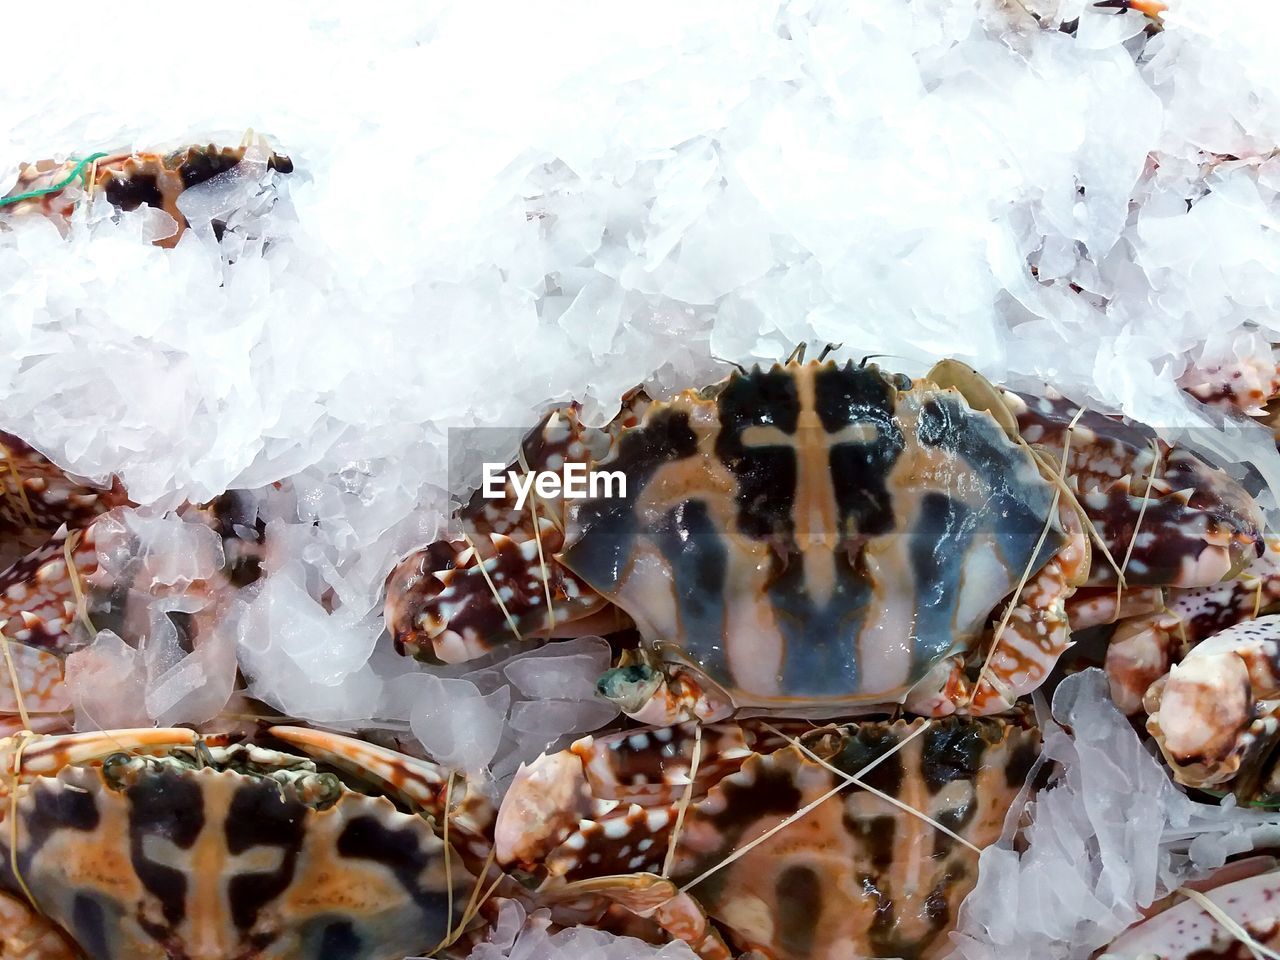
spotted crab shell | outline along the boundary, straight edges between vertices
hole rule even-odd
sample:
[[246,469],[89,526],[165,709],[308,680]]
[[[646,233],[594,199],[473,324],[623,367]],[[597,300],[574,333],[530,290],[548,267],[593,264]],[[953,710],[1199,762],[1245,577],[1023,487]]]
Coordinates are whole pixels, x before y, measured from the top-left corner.
[[[17,857],[10,857],[8,828],[0,845],[0,889],[18,902],[30,895],[46,915],[73,938],[86,956],[99,960],[254,960],[272,958],[296,960],[395,960],[436,945],[451,927],[443,845],[424,819],[398,811],[389,800],[345,791],[328,806],[306,803],[270,779],[228,771],[174,769],[155,764],[126,785],[109,783],[100,768],[68,767],[54,777],[38,778],[17,802]],[[452,871],[454,921],[470,889],[471,878],[455,860]]]
[[625,495],[580,499],[570,508],[563,564],[632,616],[648,643],[668,657],[691,663],[745,707],[896,702],[939,661],[974,644],[1000,600],[1011,593],[1026,570],[1034,574],[1061,544],[1050,484],[1026,448],[1015,443],[989,413],[972,409],[958,391],[883,373],[878,368],[828,364],[786,364],[734,375],[716,387],[652,405],[638,426],[622,434],[614,454],[594,468],[625,475]]

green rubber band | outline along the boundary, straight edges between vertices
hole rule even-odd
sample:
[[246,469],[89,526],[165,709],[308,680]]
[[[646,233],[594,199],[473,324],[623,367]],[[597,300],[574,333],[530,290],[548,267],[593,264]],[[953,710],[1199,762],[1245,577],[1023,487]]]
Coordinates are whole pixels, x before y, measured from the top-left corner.
[[36,198],[58,192],[64,189],[80,176],[89,164],[108,155],[107,153],[98,152],[80,160],[66,178],[58,183],[48,187],[6,197],[0,199],[0,207],[28,199]]

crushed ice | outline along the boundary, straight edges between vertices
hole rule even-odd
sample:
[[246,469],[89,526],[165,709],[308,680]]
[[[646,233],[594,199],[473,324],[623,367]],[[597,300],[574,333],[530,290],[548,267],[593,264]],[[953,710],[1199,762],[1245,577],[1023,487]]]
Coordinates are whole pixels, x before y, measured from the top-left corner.
[[1009,842],[987,848],[981,855],[978,886],[961,907],[952,960],[1040,960],[1045,957],[1085,960],[1140,917],[1140,909],[1224,863],[1225,858],[1280,839],[1280,813],[1194,802],[1175,786],[1161,763],[1149,753],[1122,713],[1111,703],[1104,674],[1093,668],[1065,679],[1054,694],[1053,723],[1044,725],[1044,758],[1062,765],[1058,779],[1029,805],[1030,824],[1021,833],[1019,853]]

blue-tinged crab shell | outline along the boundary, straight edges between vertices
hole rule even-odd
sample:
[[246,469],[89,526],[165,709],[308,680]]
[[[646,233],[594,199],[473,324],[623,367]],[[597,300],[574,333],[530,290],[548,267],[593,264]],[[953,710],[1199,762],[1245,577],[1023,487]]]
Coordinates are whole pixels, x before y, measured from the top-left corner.
[[1035,573],[1063,542],[1053,507],[1053,488],[1026,447],[1015,442],[990,414],[972,409],[958,391],[856,365],[785,364],[734,375],[712,390],[685,393],[649,409],[640,425],[622,434],[614,454],[594,468],[626,475],[625,496],[580,500],[570,508],[562,563],[633,618],[647,642],[672,659],[688,661],[727,691],[738,705],[777,706],[791,702],[845,704],[895,702],[944,658],[973,646],[1000,600],[1013,592],[1021,577]]

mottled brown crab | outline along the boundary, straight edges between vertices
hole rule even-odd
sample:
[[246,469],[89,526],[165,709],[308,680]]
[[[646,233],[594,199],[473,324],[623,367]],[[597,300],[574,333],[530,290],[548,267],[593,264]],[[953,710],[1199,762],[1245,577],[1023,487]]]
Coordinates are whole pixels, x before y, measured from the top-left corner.
[[[51,737],[21,736],[0,740],[0,761],[4,766],[1,890],[4,898],[6,957],[110,960],[255,960],[259,958],[392,960],[454,941],[471,918],[465,912],[475,881],[465,864],[481,848],[491,809],[459,786],[450,799],[448,777],[435,766],[344,737],[293,728],[276,728],[277,741],[300,748],[298,754],[264,746],[222,743],[183,729],[125,730]],[[447,804],[450,829],[442,829]]]
[[650,728],[582,740],[523,769],[502,803],[495,834],[498,862],[530,873],[543,891],[605,875],[627,874],[637,890],[669,880],[686,892],[716,921],[734,950],[779,960],[877,956],[922,960],[944,956],[959,904],[976,882],[978,851],[998,838],[1039,750],[1039,733],[1021,710],[1006,717],[774,726],[763,721]]
[[472,500],[462,515],[463,538],[433,545],[403,561],[389,579],[386,618],[399,649],[428,660],[463,661],[515,637],[574,634],[629,620],[642,634],[642,652],[602,679],[602,692],[645,723],[721,719],[737,709],[830,716],[900,703],[921,716],[1003,711],[1042,682],[1077,628],[1157,610],[1161,588],[1207,586],[1236,576],[1261,549],[1261,513],[1238,483],[1184,450],[1160,444],[1150,430],[1080,409],[1052,395],[1033,399],[995,388],[965,366],[947,360],[917,382],[874,367],[792,361],[771,368],[737,372],[721,383],[656,404],[639,395],[616,422],[598,431],[582,425],[572,408],[554,412],[524,442],[521,469],[558,469],[573,461],[626,476],[626,495],[576,500],[535,499],[520,513],[509,482],[505,500]]
[[[125,151],[98,155],[86,161],[39,161],[21,166],[17,182],[0,201],[0,223],[31,215],[47,217],[62,226],[80,203],[100,191],[111,205],[120,210],[132,210],[144,205],[166,212],[177,224],[175,233],[155,241],[157,246],[174,247],[189,224],[176,204],[180,193],[230,170],[245,158],[248,146],[222,147],[211,144],[191,146],[167,153]],[[290,174],[294,166],[288,157],[272,152],[265,156],[266,168]],[[219,236],[224,225],[216,222],[213,227]]]
[[[659,402],[635,393],[612,425],[588,429],[573,408],[556,411],[525,439],[518,469],[529,472],[578,463],[623,474],[627,492],[618,497],[536,498],[519,512],[512,481],[500,500],[472,499],[460,517],[463,535],[405,559],[390,578],[386,618],[400,650],[428,660],[463,661],[514,638],[638,627],[642,646],[602,679],[600,690],[638,720],[663,726],[578,744],[521,770],[497,817],[496,847],[500,862],[530,873],[545,890],[603,873],[630,873],[637,889],[668,877],[690,893],[736,947],[781,960],[861,955],[941,956],[955,905],[972,882],[977,849],[994,839],[1039,742],[1014,705],[1043,681],[1078,627],[1156,617],[1166,589],[1187,593],[1234,583],[1262,550],[1260,511],[1238,482],[1138,425],[1083,410],[1052,394],[1034,398],[995,388],[963,365],[945,361],[917,382],[864,366],[792,361]],[[873,713],[898,707],[934,720],[848,723],[824,728],[715,723],[735,712],[814,717]],[[910,730],[920,734],[887,783],[847,779],[867,742],[905,743]],[[943,742],[1003,745],[951,763],[951,794],[930,779]],[[877,846],[886,836],[919,838],[920,846]]]

